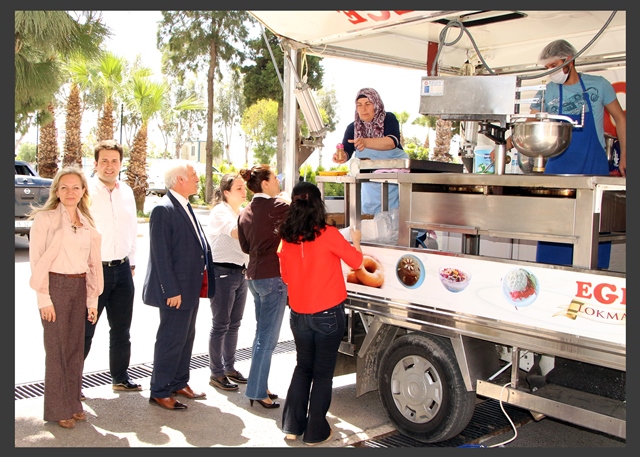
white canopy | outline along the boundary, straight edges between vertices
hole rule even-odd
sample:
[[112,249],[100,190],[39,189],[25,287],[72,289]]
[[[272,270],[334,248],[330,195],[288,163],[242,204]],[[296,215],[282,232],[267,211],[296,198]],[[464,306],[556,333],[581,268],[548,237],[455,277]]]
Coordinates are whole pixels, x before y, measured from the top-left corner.
[[489,67],[495,70],[536,65],[536,57],[544,45],[553,40],[563,38],[569,40],[579,51],[602,31],[599,37],[582,56],[583,58],[596,56],[609,58],[626,54],[626,11],[619,11],[611,18],[613,11],[513,11],[250,11],[263,25],[277,35],[294,42],[311,55],[338,57],[432,71],[431,65],[437,52],[440,35],[450,21],[460,20],[469,34],[452,25],[447,27],[444,43],[456,43],[442,48],[439,58],[441,71],[459,68],[469,58],[473,64],[478,61],[472,39]]

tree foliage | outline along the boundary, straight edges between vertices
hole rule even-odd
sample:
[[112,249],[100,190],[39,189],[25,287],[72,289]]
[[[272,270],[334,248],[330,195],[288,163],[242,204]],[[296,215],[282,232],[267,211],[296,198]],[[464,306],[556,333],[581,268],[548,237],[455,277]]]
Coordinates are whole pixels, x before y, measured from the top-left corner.
[[404,145],[405,142],[404,137],[403,131],[403,127],[406,122],[408,122],[410,115],[407,111],[402,111],[404,112],[393,112],[396,117],[399,123],[400,135],[400,144]]
[[163,100],[163,107],[160,112],[158,126],[164,142],[163,158],[168,158],[168,143],[170,139],[174,139],[175,147],[173,158],[180,158],[180,150],[185,142],[196,139],[202,131],[206,111],[202,95],[202,90],[194,80],[189,80],[185,85],[173,84],[173,77],[168,80],[169,90]]
[[67,11],[15,11],[14,31],[15,41],[14,47],[15,57],[15,132],[26,132],[35,121],[46,123],[52,120],[47,116],[35,116],[35,112],[45,112],[65,80],[63,69],[63,64],[77,54],[90,58],[99,54],[101,42],[111,34],[109,29],[101,23],[101,18],[96,12],[86,11],[78,12],[75,18]]
[[231,158],[230,143],[234,126],[240,122],[242,114],[245,108],[245,104],[242,95],[242,79],[239,72],[232,72],[231,77],[219,86],[216,97],[217,105],[215,120],[221,127],[224,133],[224,138],[225,142],[224,147],[227,162],[231,162]]
[[130,159],[126,174],[128,179],[128,183],[134,193],[137,211],[143,211],[146,194],[148,187],[146,166],[148,135],[148,123],[162,108],[168,88],[165,83],[156,83],[149,78],[144,68],[137,72],[132,74],[128,84],[133,96],[130,108],[140,113],[141,119],[141,125],[134,138],[133,146],[130,151]]
[[214,78],[221,79],[221,71],[220,62],[224,62],[232,69],[238,69],[244,59],[244,44],[248,38],[250,25],[256,22],[247,11],[162,11],[163,19],[158,30],[157,39],[158,48],[165,54],[163,66],[163,73],[177,76],[180,80],[184,80],[187,74],[200,74],[204,72],[207,76],[207,136],[205,149],[206,153],[206,201],[210,200],[213,194],[211,175],[213,159],[213,122],[215,110],[214,101]]
[[257,163],[261,163],[274,165],[273,160],[276,150],[276,138],[278,131],[278,103],[272,100],[262,99],[246,109],[242,117],[241,124],[242,129],[249,138],[254,146],[254,158]]
[[[248,43],[248,56],[253,64],[243,66],[241,70],[245,76],[243,92],[246,106],[250,106],[262,99],[270,99],[278,102],[278,126],[276,167],[282,170],[284,157],[283,142],[284,121],[283,112],[283,95],[284,53],[280,45],[279,39],[269,31],[263,29],[264,35]],[[294,62],[299,70],[299,77],[313,90],[319,90],[322,86],[324,70],[320,64],[321,58],[301,53],[299,62]],[[301,134],[302,127],[296,134]],[[304,121],[298,124],[304,126]]]
[[431,129],[435,129],[438,118],[437,116],[428,116],[422,115],[413,120],[412,125],[418,125],[427,128],[427,134],[424,141],[423,146],[425,148],[430,148],[429,139],[429,133]]

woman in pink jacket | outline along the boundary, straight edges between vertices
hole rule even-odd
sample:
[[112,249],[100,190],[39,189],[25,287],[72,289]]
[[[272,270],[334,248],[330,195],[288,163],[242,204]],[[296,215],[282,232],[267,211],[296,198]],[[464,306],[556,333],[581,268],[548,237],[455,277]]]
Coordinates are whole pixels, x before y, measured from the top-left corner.
[[30,216],[33,220],[30,234],[29,253],[31,272],[30,285],[37,293],[37,301],[44,332],[45,362],[44,421],[56,421],[62,428],[73,428],[76,421],[87,419],[81,401],[82,374],[84,361],[84,340],[85,318],[95,324],[97,317],[97,301],[103,289],[103,277],[100,248],[101,236],[96,229],[89,210],[89,196],[87,192],[87,181],[82,169],[67,166],[59,171],[53,181],[49,198],[42,208],[33,209]]

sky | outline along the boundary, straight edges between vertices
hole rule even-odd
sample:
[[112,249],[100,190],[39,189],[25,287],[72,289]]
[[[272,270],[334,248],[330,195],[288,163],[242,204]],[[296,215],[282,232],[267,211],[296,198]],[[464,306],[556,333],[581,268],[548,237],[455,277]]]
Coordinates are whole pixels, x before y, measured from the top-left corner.
[[[360,88],[374,87],[380,94],[386,111],[401,112],[406,111],[410,113],[409,120],[403,129],[404,137],[416,136],[426,138],[427,128],[409,125],[419,115],[420,87],[421,76],[426,76],[426,71],[399,69],[378,65],[358,63],[336,58],[323,58],[324,75],[323,84],[325,89],[335,88],[338,104],[335,111],[339,117],[336,131],[327,133],[323,141],[322,156],[325,169],[335,165],[331,160],[336,144],[341,141],[347,125],[354,120],[355,110],[355,97]],[[107,44],[107,49],[131,61],[139,54],[144,64],[160,75],[160,53],[156,47],[156,37],[157,23],[161,18],[160,11],[104,11],[103,16],[107,25],[112,29],[113,35]],[[242,165],[244,154],[244,141],[237,137],[231,142],[232,160],[238,165]],[[307,161],[314,169],[318,164],[319,150],[317,148]],[[150,137],[153,142],[154,132],[151,126]],[[155,144],[162,144],[158,138]],[[235,129],[238,135],[239,127]]]

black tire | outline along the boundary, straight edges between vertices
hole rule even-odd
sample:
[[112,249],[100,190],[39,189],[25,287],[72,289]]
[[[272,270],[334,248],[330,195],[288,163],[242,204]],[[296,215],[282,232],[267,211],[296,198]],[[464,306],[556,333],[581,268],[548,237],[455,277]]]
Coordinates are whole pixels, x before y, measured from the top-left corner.
[[379,396],[388,416],[402,434],[424,443],[437,443],[457,436],[468,424],[474,412],[476,396],[475,392],[466,390],[453,350],[449,342],[441,338],[414,333],[397,338],[381,359],[378,378]]

